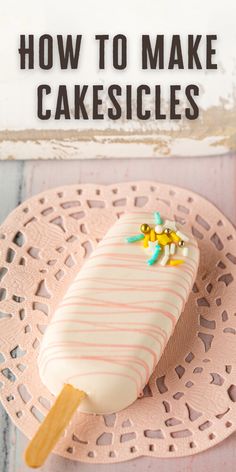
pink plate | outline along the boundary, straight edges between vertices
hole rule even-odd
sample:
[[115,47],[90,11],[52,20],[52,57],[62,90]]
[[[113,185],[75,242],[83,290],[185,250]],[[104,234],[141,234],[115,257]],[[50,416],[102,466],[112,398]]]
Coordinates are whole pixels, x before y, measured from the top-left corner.
[[175,457],[194,454],[217,444],[235,430],[236,420],[236,305],[235,301],[236,285],[235,229],[215,207],[203,198],[187,190],[152,182],[118,183],[110,186],[86,185],[75,185],[53,189],[31,198],[12,212],[0,228],[0,378],[2,402],[16,425],[30,438],[49,409],[54,398],[40,382],[36,360],[41,339],[52,314],[86,257],[121,213],[139,208],[160,212],[168,217],[174,217],[183,228],[188,226],[198,241],[201,252],[201,261],[197,280],[183,314],[158,366],[144,391],[144,396],[128,408],[117,414],[102,416],[77,413],[54,451],[64,457],[94,463],[119,462],[143,455],[161,457]]

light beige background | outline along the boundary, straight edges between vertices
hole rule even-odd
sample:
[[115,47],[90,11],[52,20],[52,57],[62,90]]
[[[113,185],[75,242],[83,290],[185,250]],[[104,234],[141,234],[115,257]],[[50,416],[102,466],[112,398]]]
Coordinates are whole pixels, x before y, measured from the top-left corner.
[[[193,2],[186,0],[149,0],[145,2],[139,0],[112,2],[107,0],[79,2],[75,0],[68,2],[59,2],[55,0],[35,2],[28,0],[9,0],[1,5],[0,26],[0,61],[1,66],[0,87],[0,159],[17,159],[48,158],[65,159],[117,157],[155,157],[175,155],[184,156],[194,155],[198,156],[222,154],[236,148],[235,130],[233,124],[236,118],[235,101],[235,77],[236,71],[235,54],[236,32],[235,28],[236,4],[233,0],[229,0],[225,3],[213,0]],[[183,87],[190,83],[197,83],[200,87],[200,95],[198,99],[200,110],[200,117],[197,121],[176,122],[164,121],[156,123],[152,120],[144,122],[132,121],[93,121],[59,120],[40,121],[36,116],[36,91],[38,84],[47,83],[52,86],[52,98],[46,99],[54,108],[58,84],[66,84],[70,90],[69,94],[72,100],[71,88],[75,83],[88,84],[103,84],[105,87],[111,83],[128,84],[162,84],[164,106],[169,108],[169,98],[168,93],[170,84],[179,84]],[[198,53],[205,67],[205,34],[217,34],[218,38],[216,43],[218,70],[204,70],[142,71],[140,66],[141,46],[141,34],[150,34],[154,39],[157,34],[165,34],[166,44],[166,64],[172,34],[181,34],[184,59],[187,59],[186,34],[203,34]],[[59,70],[56,44],[54,50],[55,69],[43,72],[37,65],[38,49],[37,45],[39,36],[46,33],[55,34],[82,34],[81,59],[79,70]],[[120,33],[126,34],[128,38],[128,68],[124,71],[115,71],[111,64],[112,48],[110,42],[106,50],[106,59],[107,67],[105,71],[98,71],[97,42],[93,39],[96,33],[114,35]],[[35,34],[35,70],[20,70],[18,49],[19,45],[19,34]],[[88,96],[88,104],[92,97]]]

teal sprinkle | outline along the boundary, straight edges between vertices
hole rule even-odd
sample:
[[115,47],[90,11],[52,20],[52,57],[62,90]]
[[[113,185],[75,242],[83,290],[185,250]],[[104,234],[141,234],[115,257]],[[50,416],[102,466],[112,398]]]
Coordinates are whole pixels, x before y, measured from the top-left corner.
[[139,234],[134,236],[128,237],[126,238],[126,242],[130,243],[139,241],[143,239],[144,239],[145,235],[144,237],[144,234]]
[[158,226],[159,225],[163,224],[163,221],[160,215],[160,212],[155,212],[154,215],[155,222]]
[[161,248],[159,245],[157,245],[153,254],[151,258],[147,261],[148,265],[153,265],[157,260],[158,259]]

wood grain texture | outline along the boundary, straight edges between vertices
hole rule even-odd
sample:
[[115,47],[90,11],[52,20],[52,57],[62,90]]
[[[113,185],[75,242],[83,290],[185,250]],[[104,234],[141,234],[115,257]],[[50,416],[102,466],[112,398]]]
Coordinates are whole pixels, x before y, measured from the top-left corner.
[[[13,424],[0,403],[0,472],[7,472],[19,470],[19,462],[21,459],[21,434]],[[0,220],[3,221],[11,210],[21,202],[21,194],[23,178],[23,162],[13,163],[9,162],[5,162],[3,166],[0,166],[0,197],[1,201],[0,210]]]
[[[150,179],[186,187],[201,194],[217,205],[234,224],[236,223],[236,156],[228,155],[223,157],[194,158],[188,159],[183,158],[158,160],[152,159],[142,159],[136,160],[122,159],[95,161],[97,160],[65,161],[28,161],[24,163],[4,161],[0,163],[0,196],[1,200],[0,213],[0,222],[2,222],[9,212],[21,201],[39,192],[58,185],[89,182],[108,183],[123,181]],[[208,472],[224,470],[224,472],[233,472],[236,458],[235,440],[236,432],[218,446],[196,456],[172,460],[162,459],[143,458],[120,464],[100,465],[80,464],[52,455],[47,463],[41,468],[42,472],[62,472],[65,468],[69,472],[79,471],[84,472],[125,472],[149,470],[153,471],[158,469],[164,472]],[[24,464],[23,454],[27,441],[19,431],[17,431],[1,407],[0,424],[0,472],[25,472],[31,470]]]
[[[45,138],[45,132],[39,132],[36,130],[31,130],[20,132],[6,132],[0,131],[0,160],[30,160],[34,159],[47,160],[65,160],[96,159],[100,160],[110,158],[114,159],[127,158],[141,159],[144,155],[150,158],[162,158],[168,156],[192,156],[196,157],[220,155],[224,155],[234,148],[234,136],[229,133],[226,138],[222,138],[217,129],[216,136],[204,136],[201,140],[198,136],[193,138],[195,128],[188,126],[186,136],[180,138],[180,131],[175,131],[174,136],[170,133],[166,135],[162,133],[158,135],[157,129],[154,135],[147,131],[139,134],[135,131],[129,134],[124,132],[117,135],[111,131],[106,130],[106,134],[101,134],[94,132],[88,132],[81,136],[74,137],[75,131],[68,132],[64,129],[55,133],[53,129],[47,140]],[[230,123],[235,119],[231,115],[224,118]],[[216,113],[222,117],[223,111],[221,107]],[[183,129],[181,129],[181,136],[183,133]],[[203,126],[200,131],[202,133]]]
[[33,438],[28,445],[25,454],[25,460],[27,465],[33,468],[37,468],[42,466],[57,443],[78,407],[82,400],[85,398],[86,394],[70,385],[65,385],[56,399],[56,400],[46,417]]

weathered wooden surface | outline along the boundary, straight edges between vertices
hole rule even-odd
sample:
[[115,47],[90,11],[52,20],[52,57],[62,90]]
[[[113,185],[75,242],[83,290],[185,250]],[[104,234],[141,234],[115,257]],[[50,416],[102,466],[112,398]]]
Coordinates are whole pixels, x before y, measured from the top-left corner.
[[[235,91],[235,51],[233,47],[236,39],[235,23],[236,5],[235,0],[228,0],[226,9],[224,2],[214,0],[191,2],[184,0],[174,2],[163,0],[135,1],[135,17],[133,3],[126,0],[119,0],[114,17],[114,4],[108,0],[87,0],[78,6],[78,1],[63,2],[42,0],[38,5],[30,0],[1,2],[0,29],[0,56],[1,64],[0,87],[0,159],[74,159],[112,157],[153,157],[189,155],[193,156],[218,155],[236,150],[235,123],[236,110]],[[81,48],[75,69],[61,69],[57,40],[57,34],[62,34],[65,42],[67,34],[82,35]],[[150,35],[153,51],[157,35],[164,35],[163,47],[164,67],[157,61],[152,71],[142,63],[142,35]],[[127,35],[127,67],[119,71],[113,61],[113,37],[119,34]],[[26,35],[26,49],[28,45],[28,34],[35,34],[34,42],[33,69],[28,69],[27,57],[24,68],[20,68],[21,59],[18,50],[20,46],[20,35]],[[52,62],[47,70],[41,68],[39,61],[39,38],[46,34],[52,35]],[[112,83],[122,86],[121,96],[117,97],[122,110],[119,120],[110,120],[107,110],[112,104],[108,94],[108,88]],[[74,85],[88,85],[84,101],[89,119],[77,118],[74,96]],[[189,120],[186,116],[186,107],[192,111],[185,89],[190,83],[199,87],[199,95],[192,96],[199,109],[199,119]],[[150,87],[150,93],[143,98],[143,109],[152,112],[147,120],[138,119],[137,108],[137,85],[146,84]],[[67,87],[69,112],[54,119],[58,95],[58,87],[63,84]],[[183,65],[169,66],[172,36],[180,34]],[[47,121],[39,118],[37,102],[37,88],[41,83],[51,86],[51,92],[43,97],[42,110],[48,109],[51,115]],[[103,85],[104,91],[99,96],[103,102],[98,111],[104,114],[102,121],[93,117],[93,85]],[[105,68],[99,70],[98,42],[94,37],[99,34],[110,35],[105,47]],[[192,54],[187,41],[187,35],[201,36],[197,50],[200,66],[187,60]],[[181,102],[176,107],[176,113],[181,114],[182,119],[174,121],[170,109],[171,96],[170,85],[180,85],[176,98]],[[218,65],[217,69],[207,68],[207,35],[218,36],[212,42],[212,65]],[[132,119],[126,116],[127,100],[126,85],[132,84],[132,98],[133,108]],[[164,120],[155,117],[155,85],[160,85],[160,99],[157,93],[157,98]],[[49,53],[46,42],[45,57]]]
[[[187,187],[202,194],[218,206],[232,222],[236,225],[236,156],[229,155],[224,157],[212,157],[197,159],[183,159],[185,158],[159,160],[151,159],[127,160],[99,160],[66,161],[58,161],[48,162],[44,161],[12,162],[6,161],[0,163],[0,223],[18,203],[36,193],[58,185],[89,182],[108,183],[112,182],[150,179]],[[77,470],[83,471],[114,472],[149,471],[160,470],[164,472],[206,472],[219,471],[230,472],[234,470],[236,457],[235,441],[236,433],[216,447],[196,456],[179,459],[167,460],[144,458],[124,463],[109,465],[92,465],[74,463],[53,455],[42,469],[45,472],[62,472],[65,468],[69,472]],[[22,456],[27,440],[14,426],[2,408],[0,408],[0,472],[25,472],[29,470],[24,464]]]

